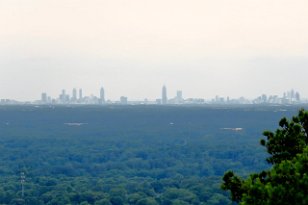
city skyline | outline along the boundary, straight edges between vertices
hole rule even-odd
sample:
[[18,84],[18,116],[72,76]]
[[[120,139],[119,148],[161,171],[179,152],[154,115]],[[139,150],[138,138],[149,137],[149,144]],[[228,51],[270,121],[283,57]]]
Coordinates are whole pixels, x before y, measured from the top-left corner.
[[[116,101],[122,96],[127,97],[131,100],[136,101],[141,101],[146,99],[154,101],[158,99],[163,99],[164,87],[166,90],[166,84],[164,83],[160,90],[156,86],[156,95],[148,96],[150,95],[140,96],[136,96],[129,95],[129,92],[127,93],[124,92],[115,94],[114,92],[108,92],[111,90],[107,88],[108,97],[109,98],[105,98],[105,87],[97,86],[100,87],[89,91],[77,86],[68,89],[66,88],[59,89],[61,90],[49,92],[53,89],[44,89],[44,91],[40,90],[40,94],[36,93],[35,97],[27,97],[23,98],[4,96],[0,96],[0,99],[7,99],[14,100],[22,102],[32,102],[37,100],[41,97],[43,93],[48,93],[48,96],[54,96],[54,100],[60,93],[65,91],[70,97],[81,98],[84,96],[94,96],[99,98],[103,97],[102,101]],[[291,88],[286,88],[280,93],[273,93],[267,92],[259,93],[256,95],[251,94],[247,96],[238,92],[237,95],[227,95],[229,94],[223,95],[218,93],[211,96],[206,94],[200,95],[201,96],[195,95],[191,95],[183,89],[179,89],[168,85],[168,90],[165,91],[167,96],[166,102],[168,99],[168,93],[175,97],[180,94],[182,97],[184,91],[186,98],[205,99],[207,100],[211,99],[215,99],[218,95],[225,98],[236,99],[243,98],[251,100],[257,98],[255,97],[263,95],[272,96],[279,96],[283,97],[284,93],[287,91],[296,90],[297,93],[301,93],[301,99],[308,100],[308,96],[307,96],[297,89]],[[146,91],[146,86],[142,88]]]
[[[204,103],[219,103],[247,104],[254,103],[258,104],[263,103],[275,103],[279,104],[288,103],[293,103],[308,102],[308,99],[303,98],[298,91],[291,89],[285,92],[281,96],[275,95],[262,94],[259,96],[257,96],[253,99],[246,98],[244,95],[238,98],[230,98],[230,96],[221,96],[217,95],[213,98],[207,99],[201,97],[197,98],[183,98],[183,90],[177,90],[174,97],[168,97],[168,90],[166,85],[162,85],[161,98],[151,99],[143,98],[135,99],[131,100],[126,96],[121,95],[119,100],[106,99],[104,87],[100,87],[99,95],[92,94],[89,96],[83,96],[83,92],[82,88],[79,88],[79,94],[78,99],[76,93],[77,88],[73,88],[71,97],[68,92],[67,94],[65,89],[62,89],[62,94],[60,94],[58,99],[63,103],[70,102],[72,103],[77,102],[82,103],[82,101],[88,103],[92,104],[91,100],[94,100],[94,104],[102,104],[115,102],[119,102],[122,104],[126,104],[133,101],[146,102],[153,102],[164,105],[169,104],[182,104],[189,99],[191,104],[200,103],[200,99]],[[45,101],[47,104],[47,93],[42,93],[41,97],[41,101]],[[49,103],[51,103],[51,100],[57,100],[57,98],[50,97]]]
[[[0,104],[46,104],[86,104],[84,105],[91,104],[151,104],[158,104],[162,105],[173,104],[304,104],[308,103],[308,99],[302,97],[300,93],[296,90],[292,89],[286,91],[281,95],[274,95],[262,94],[253,98],[249,98],[242,96],[238,98],[233,98],[229,96],[222,96],[216,95],[215,97],[206,99],[207,98],[197,97],[198,98],[183,97],[183,90],[178,90],[174,93],[168,95],[168,89],[166,85],[163,85],[161,91],[161,95],[154,99],[143,98],[137,99],[132,99],[127,96],[122,95],[117,99],[109,99],[105,95],[105,89],[102,85],[99,89],[97,95],[93,94],[89,95],[85,95],[82,88],[72,88],[71,92],[65,89],[62,89],[58,96],[51,96],[46,92],[42,92],[40,98],[35,100],[29,101],[18,101],[14,99],[0,98]],[[78,89],[78,95],[76,94]]]
[[134,99],[143,98],[154,99],[161,95],[160,86],[167,82],[169,93],[175,93],[178,88],[189,97],[211,98],[216,95],[237,98],[244,96],[252,98],[263,93],[281,95],[286,89],[293,88],[307,97],[308,89],[306,77],[308,73],[308,22],[307,1],[301,0],[294,2],[287,0],[263,0],[255,1],[237,0],[233,1],[221,0],[214,1],[208,0],[158,0],[154,1],[134,0],[129,1],[121,0],[117,1],[47,0],[42,1],[2,0],[0,4],[0,97],[22,100],[34,100],[43,89],[55,97],[62,88],[82,87],[85,93],[94,93],[103,81],[110,99],[117,99],[124,94]]

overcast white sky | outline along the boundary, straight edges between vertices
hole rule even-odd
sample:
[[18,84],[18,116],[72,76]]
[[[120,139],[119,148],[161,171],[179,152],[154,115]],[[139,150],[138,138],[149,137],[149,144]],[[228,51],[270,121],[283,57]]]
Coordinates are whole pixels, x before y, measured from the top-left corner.
[[308,0],[302,0],[0,0],[0,98],[12,98],[22,100],[38,99],[43,91],[54,97],[64,88],[70,92],[74,87],[78,88],[82,87],[86,95],[93,94],[98,95],[100,86],[105,86],[106,98],[114,100],[125,94],[130,99],[159,99],[162,85],[166,83],[169,97],[174,96],[177,90],[183,90],[184,97],[194,97],[211,98],[217,95],[235,97],[245,96],[250,98],[264,93],[281,95],[286,90],[293,88],[299,91],[304,97],[308,97]]

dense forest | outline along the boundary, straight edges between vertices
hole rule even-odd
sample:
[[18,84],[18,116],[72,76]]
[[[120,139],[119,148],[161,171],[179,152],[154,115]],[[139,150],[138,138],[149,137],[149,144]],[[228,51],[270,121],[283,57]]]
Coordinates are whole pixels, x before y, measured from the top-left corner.
[[[233,170],[241,176],[246,177],[249,173],[265,169],[269,166],[265,160],[267,156],[263,148],[258,145],[263,130],[276,128],[278,120],[283,116],[290,116],[297,112],[298,107],[241,106],[237,107],[147,106],[61,106],[57,107],[49,106],[0,106],[0,204],[60,204],[94,204],[119,205],[124,204],[153,205],[157,204],[166,205],[204,204],[215,205],[230,204],[229,195],[220,189],[221,179],[226,170]],[[21,184],[21,173],[25,174],[25,181]],[[233,128],[243,128],[237,130]]]

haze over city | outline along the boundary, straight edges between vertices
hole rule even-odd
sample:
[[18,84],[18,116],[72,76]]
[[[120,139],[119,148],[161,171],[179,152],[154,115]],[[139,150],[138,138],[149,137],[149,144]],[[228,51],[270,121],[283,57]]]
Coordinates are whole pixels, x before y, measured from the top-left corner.
[[98,88],[103,85],[109,100],[115,100],[124,95],[132,99],[155,99],[161,95],[161,85],[166,84],[170,94],[182,89],[186,98],[193,97],[212,98],[216,95],[235,98],[242,96],[253,98],[262,94],[281,95],[285,91],[292,88],[300,92],[303,98],[308,96],[308,89],[306,77],[308,73],[308,24],[307,1],[267,0],[252,1],[242,0],[229,1],[225,0],[210,1],[198,0],[187,1],[179,0],[158,0],[154,1],[134,0],[129,1],[121,0],[116,1],[48,0],[41,1],[33,0],[1,0],[0,6],[0,97],[21,100],[38,100],[42,91],[56,97],[64,87],[69,90],[75,87],[82,87],[85,94],[98,94]]

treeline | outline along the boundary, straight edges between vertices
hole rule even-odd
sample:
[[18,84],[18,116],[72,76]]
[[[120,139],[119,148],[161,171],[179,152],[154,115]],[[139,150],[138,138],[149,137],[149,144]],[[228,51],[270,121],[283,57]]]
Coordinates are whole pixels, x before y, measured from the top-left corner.
[[36,205],[47,204],[58,205],[75,204],[116,205],[127,204],[150,205],[156,205],[161,204],[165,205],[178,204],[225,204],[229,202],[228,196],[219,189],[218,178],[185,177],[178,175],[173,177],[159,180],[148,178],[126,178],[122,177],[118,178],[105,178],[105,179],[93,177],[40,177],[28,179],[28,181],[25,185],[25,190],[24,197],[21,197],[21,188],[17,178],[9,178],[1,180],[0,198],[2,204],[27,204]]
[[[203,108],[160,108],[160,114],[156,108],[127,108],[123,107],[109,108],[32,108],[26,107],[10,108],[6,109],[0,108],[0,204],[102,204],[121,205],[136,204],[140,205],[151,204],[167,205],[198,204],[222,205],[230,203],[228,194],[220,190],[221,178],[225,171],[231,169],[244,176],[249,173],[267,168],[267,162],[260,160],[267,158],[263,148],[258,146],[258,141],[264,128],[263,124],[270,122],[275,126],[278,113],[272,117],[272,111],[251,111],[235,109],[225,110],[207,110]],[[21,192],[20,173],[26,174],[24,198]],[[236,127],[241,125],[244,129],[239,132],[220,129],[226,127]],[[68,122],[80,122],[85,124],[70,126]],[[232,119],[237,116],[236,120]]]
[[[244,174],[249,171],[262,169],[267,164],[257,161],[262,150],[258,151],[248,144],[243,147],[237,145],[240,139],[246,138],[243,133],[233,133],[222,131],[219,138],[212,136],[204,136],[188,138],[184,135],[170,136],[167,140],[156,136],[146,138],[133,136],[104,138],[95,137],[85,138],[71,138],[34,140],[29,137],[17,137],[13,139],[2,139],[2,147],[0,151],[1,167],[1,178],[0,201],[4,204],[109,204],[115,205],[128,204],[158,204],[165,205],[188,204],[226,204],[230,201],[228,195],[220,190],[221,177],[226,170],[232,168]],[[26,174],[25,191],[25,196],[21,199],[21,188],[19,176],[21,171]],[[229,139],[228,143],[223,143],[227,138]]]

